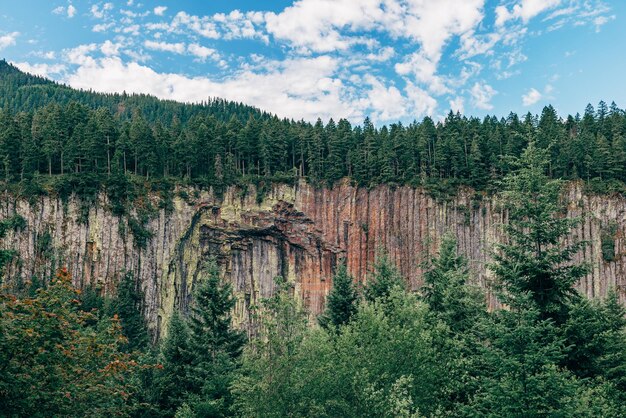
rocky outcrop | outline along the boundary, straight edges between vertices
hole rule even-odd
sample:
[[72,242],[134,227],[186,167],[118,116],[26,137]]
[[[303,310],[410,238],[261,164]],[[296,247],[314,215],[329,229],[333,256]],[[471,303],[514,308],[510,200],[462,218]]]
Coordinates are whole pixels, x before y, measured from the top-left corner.
[[[332,188],[315,188],[303,182],[295,186],[275,185],[259,203],[253,186],[246,191],[231,187],[219,200],[208,192],[198,192],[190,202],[176,197],[173,211],[162,210],[147,225],[154,234],[143,249],[137,248],[123,220],[111,214],[105,197],[101,196],[86,216],[81,216],[80,204],[75,200],[64,202],[47,196],[31,203],[6,197],[0,209],[0,219],[18,213],[27,220],[27,228],[8,235],[0,244],[1,248],[16,248],[21,258],[9,267],[7,275],[25,280],[33,276],[49,277],[57,266],[67,266],[79,286],[94,284],[109,292],[123,272],[132,270],[145,294],[145,312],[155,336],[163,329],[173,309],[186,309],[194,282],[202,275],[205,262],[213,256],[217,259],[225,277],[232,281],[237,295],[236,319],[244,328],[252,323],[251,312],[260,299],[271,294],[274,286],[273,278],[281,274],[295,284],[295,292],[314,315],[322,310],[333,272],[339,260],[346,258],[349,270],[359,282],[365,282],[378,250],[385,249],[415,290],[420,284],[421,265],[437,248],[443,234],[449,231],[457,236],[459,249],[468,256],[477,282],[484,285],[489,279],[487,267],[491,246],[504,239],[500,226],[506,222],[506,215],[497,201],[464,190],[451,200],[438,202],[422,189],[382,186],[369,190],[344,182]],[[626,282],[626,248],[623,237],[626,230],[626,198],[585,196],[579,186],[573,185],[567,190],[568,216],[581,217],[583,221],[569,239],[586,239],[590,244],[576,260],[590,262],[592,272],[577,285],[589,298],[604,295],[611,286],[622,289]]]

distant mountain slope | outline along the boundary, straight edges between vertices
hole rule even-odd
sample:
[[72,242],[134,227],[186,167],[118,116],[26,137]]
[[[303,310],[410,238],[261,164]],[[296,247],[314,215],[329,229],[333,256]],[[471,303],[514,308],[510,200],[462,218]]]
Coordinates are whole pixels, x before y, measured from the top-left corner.
[[228,121],[234,116],[242,122],[247,121],[250,116],[261,119],[270,117],[269,114],[251,106],[218,98],[207,98],[207,102],[200,104],[189,104],[159,99],[153,96],[142,94],[108,94],[82,90],[78,90],[42,77],[25,73],[5,60],[0,60],[0,108],[7,109],[13,112],[26,111],[32,111],[53,103],[63,105],[73,101],[94,108],[104,107],[124,119],[130,119],[133,109],[140,109],[148,122],[160,121],[168,126],[175,117],[184,124],[193,116],[207,116],[211,115],[222,121]]

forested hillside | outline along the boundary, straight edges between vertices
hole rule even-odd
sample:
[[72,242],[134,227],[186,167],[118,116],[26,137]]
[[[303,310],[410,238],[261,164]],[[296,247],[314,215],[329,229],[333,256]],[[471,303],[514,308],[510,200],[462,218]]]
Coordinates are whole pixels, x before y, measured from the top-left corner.
[[[15,295],[0,287],[0,415],[10,416],[241,417],[539,417],[623,417],[626,412],[626,314],[613,290],[602,300],[587,300],[572,287],[588,271],[589,265],[574,263],[573,256],[586,245],[581,241],[562,242],[580,220],[562,217],[561,181],[548,178],[548,152],[530,144],[502,183],[501,198],[509,213],[509,223],[503,227],[509,241],[494,248],[493,289],[507,308],[487,309],[484,292],[473,284],[467,258],[457,253],[456,239],[449,234],[424,265],[423,286],[417,291],[409,291],[406,279],[384,253],[379,254],[366,283],[356,283],[341,261],[337,266],[324,313],[312,319],[295,296],[297,284],[277,276],[274,291],[254,308],[255,327],[246,334],[234,328],[231,315],[236,302],[231,283],[222,280],[215,259],[210,258],[195,280],[188,311],[171,315],[168,335],[155,345],[149,343],[141,312],[142,296],[131,274],[122,277],[113,296],[103,295],[95,288],[75,289],[65,268],[50,280],[34,281]],[[6,223],[0,232],[24,226],[17,223]]]
[[[288,181],[305,176],[309,181],[330,183],[347,176],[359,184],[369,186],[383,183],[421,185],[440,192],[459,184],[485,191],[511,170],[510,158],[519,156],[531,140],[549,152],[549,175],[554,178],[586,180],[597,191],[621,191],[626,180],[626,114],[614,104],[599,103],[596,109],[589,104],[581,115],[559,116],[554,108],[547,106],[540,116],[509,114],[506,118],[490,117],[479,119],[451,113],[441,122],[428,117],[405,126],[399,123],[377,127],[368,119],[356,127],[343,119],[312,123],[282,119],[247,106],[218,99],[209,99],[203,104],[182,104],[142,95],[104,94],[80,91],[23,73],[3,61],[0,65],[0,155],[2,178],[6,183],[20,183],[32,194],[48,183],[46,189],[63,193],[97,189],[124,175],[171,183],[188,182],[221,189],[226,185],[249,181],[270,180]],[[52,182],[44,176],[54,176]]]

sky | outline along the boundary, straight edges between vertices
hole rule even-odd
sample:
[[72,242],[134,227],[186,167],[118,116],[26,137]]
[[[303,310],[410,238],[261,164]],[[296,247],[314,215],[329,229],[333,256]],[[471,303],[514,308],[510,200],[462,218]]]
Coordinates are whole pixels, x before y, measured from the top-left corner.
[[626,0],[602,0],[247,0],[150,1],[128,0],[97,1],[81,0],[7,0],[0,2],[0,56],[22,69],[78,88],[104,92],[139,92],[184,102],[199,102],[214,96],[249,104],[283,117],[309,121],[345,118],[359,124],[367,116],[377,124],[412,121],[428,116],[441,119],[451,110],[470,116],[506,116],[511,112],[540,114],[543,107],[551,103],[561,115],[582,113],[587,103],[597,104],[600,100],[626,107],[626,54],[622,51],[626,33]]

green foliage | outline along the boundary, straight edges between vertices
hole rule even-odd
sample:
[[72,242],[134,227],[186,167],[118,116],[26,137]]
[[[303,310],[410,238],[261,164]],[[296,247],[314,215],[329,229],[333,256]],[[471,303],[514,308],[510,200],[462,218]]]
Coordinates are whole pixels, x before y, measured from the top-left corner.
[[[368,117],[355,128],[346,120],[311,123],[282,119],[241,104],[214,98],[203,104],[180,104],[143,95],[100,94],[74,90],[42,78],[24,74],[2,60],[0,68],[0,179],[32,201],[43,194],[55,193],[65,200],[73,194],[92,200],[104,188],[113,196],[124,196],[123,178],[132,174],[155,186],[142,189],[162,189],[161,207],[171,211],[170,184],[192,184],[199,187],[211,188],[219,197],[229,185],[256,183],[259,201],[272,182],[293,184],[298,178],[304,178],[316,185],[331,185],[346,175],[358,185],[371,187],[381,184],[405,184],[424,187],[436,200],[447,200],[465,186],[484,191],[493,191],[499,179],[511,172],[510,159],[519,157],[529,141],[547,153],[547,173],[551,178],[582,179],[591,193],[624,193],[626,177],[626,114],[614,105],[601,118],[589,105],[582,119],[570,116],[561,120],[552,106],[544,107],[540,119],[527,115],[522,120],[514,113],[505,118],[486,117],[482,121],[450,112],[442,122],[436,123],[429,117],[406,126],[399,123],[376,128]],[[113,212],[127,213],[126,199],[111,198]]]
[[245,334],[232,328],[231,312],[235,304],[230,284],[221,281],[217,264],[213,259],[207,266],[207,277],[197,283],[193,295],[192,311],[188,322],[189,330],[188,348],[191,362],[186,369],[186,375],[189,380],[188,403],[197,416],[228,416],[232,403],[230,385],[237,368],[245,340]]
[[269,308],[273,312],[263,334],[246,353],[241,377],[233,384],[237,399],[236,407],[242,416],[280,417],[284,416],[357,417],[417,416],[417,412],[428,415],[440,409],[442,396],[441,390],[447,381],[445,368],[448,363],[437,349],[434,341],[443,329],[428,325],[426,306],[398,288],[394,288],[384,302],[364,302],[349,323],[339,328],[337,334],[306,327],[303,314],[287,296],[274,297]]
[[601,245],[602,257],[604,261],[609,262],[615,261],[615,236],[617,232],[618,227],[616,221],[611,221],[605,226],[601,227],[601,237],[600,235]]
[[163,415],[170,416],[182,409],[190,409],[189,404],[183,404],[189,393],[193,392],[194,386],[189,370],[193,361],[193,356],[189,346],[189,330],[186,323],[176,310],[170,320],[167,336],[161,341],[158,360],[162,367],[155,372],[154,379],[151,383],[156,387],[156,395],[154,401]]
[[509,222],[504,228],[509,237],[509,243],[498,245],[494,257],[495,261],[491,267],[503,290],[500,296],[503,301],[510,304],[518,297],[526,297],[527,293],[540,311],[543,318],[552,318],[561,323],[566,319],[569,302],[576,298],[577,294],[573,285],[588,272],[587,266],[571,264],[572,257],[584,247],[584,242],[563,245],[562,241],[579,220],[563,217],[564,205],[560,198],[562,182],[548,179],[546,171],[548,161],[546,152],[538,149],[532,142],[525,151],[518,163],[518,169],[506,178],[504,197],[509,212]]
[[564,335],[569,346],[568,354],[563,364],[581,378],[594,379],[602,379],[611,387],[615,398],[626,408],[624,392],[626,388],[626,337],[626,311],[618,300],[616,293],[611,291],[606,299],[602,301],[591,301],[582,299],[572,307],[570,316],[564,327]]
[[[505,230],[510,240],[496,248],[493,270],[502,307],[487,311],[482,294],[473,285],[467,260],[457,253],[454,237],[445,236],[438,254],[425,264],[421,295],[409,293],[404,279],[385,253],[378,256],[361,301],[346,267],[339,265],[319,327],[311,322],[293,283],[277,277],[275,291],[256,308],[251,340],[246,346],[244,333],[232,327],[235,302],[230,284],[222,283],[216,262],[209,263],[205,277],[196,281],[188,318],[173,314],[166,334],[155,351],[149,344],[142,313],[143,297],[132,275],[124,275],[114,296],[102,296],[100,288],[88,287],[79,295],[64,270],[47,287],[23,285],[17,295],[0,294],[0,416],[39,416],[324,417],[508,416],[515,417],[626,416],[626,314],[614,292],[604,301],[587,301],[572,288],[588,269],[571,261],[584,244],[564,240],[577,220],[565,219],[559,179],[583,179],[587,193],[623,193],[626,174],[626,113],[602,102],[597,112],[589,105],[582,118],[559,119],[553,107],[545,107],[540,117],[468,118],[451,112],[441,123],[428,118],[411,124],[376,128],[369,119],[355,128],[346,120],[310,123],[284,120],[246,106],[217,99],[196,105],[184,105],[140,95],[105,95],[78,91],[21,72],[5,62],[0,62],[0,173],[2,186],[36,204],[44,195],[82,199],[80,220],[87,221],[90,207],[105,191],[107,208],[120,217],[140,249],[153,237],[146,226],[159,210],[172,211],[174,192],[179,185],[195,187],[192,197],[180,188],[179,195],[189,203],[197,202],[200,188],[212,188],[218,196],[230,185],[238,185],[244,195],[254,183],[259,203],[275,182],[294,184],[302,177],[316,185],[332,184],[347,175],[354,184],[370,187],[380,184],[421,186],[436,199],[446,200],[466,185],[484,194],[500,190],[499,178],[505,178],[502,203],[510,221]],[[608,261],[614,256],[615,225],[608,224],[601,235],[603,257]],[[36,257],[52,257],[51,235],[45,232],[36,238]],[[25,228],[25,220],[16,217],[0,221],[0,239],[12,229]],[[0,254],[0,269],[15,253],[5,249]],[[459,208],[469,223],[472,208]]]
[[517,416],[521,417],[550,416],[557,414],[564,416],[576,416],[577,404],[576,394],[580,384],[568,371],[557,366],[565,356],[566,348],[564,339],[560,337],[552,319],[542,319],[542,314],[529,294],[525,297],[518,295],[509,310],[499,310],[492,318],[486,331],[489,344],[485,346],[483,357],[485,370],[478,392],[470,406],[475,416]]
[[468,283],[470,276],[467,260],[464,256],[458,254],[456,249],[457,243],[455,238],[447,233],[443,238],[438,255],[425,265],[424,282],[422,290],[424,300],[428,303],[430,310],[434,313],[455,332],[463,332],[472,328],[478,320],[482,319],[485,313],[485,297],[478,288]]
[[354,278],[348,274],[346,264],[340,264],[333,278],[333,286],[326,300],[326,309],[319,319],[320,325],[325,328],[334,327],[338,327],[347,324],[355,313],[357,309],[359,297],[358,293],[354,284]]
[[131,272],[127,272],[122,277],[117,287],[115,296],[108,304],[107,309],[119,316],[123,334],[127,338],[128,342],[121,347],[125,351],[130,352],[139,350],[140,351],[144,350],[147,346],[149,341],[148,338],[147,327],[143,313],[143,292],[138,288],[138,284]]
[[20,298],[2,293],[0,307],[0,362],[2,366],[0,377],[0,401],[2,415],[11,416],[94,416],[129,415],[134,409],[132,394],[137,391],[133,378],[138,369],[137,361],[131,356],[121,352],[120,347],[125,341],[118,318],[105,318],[96,321],[92,314],[79,310],[78,291],[72,287],[67,271],[61,270],[48,287],[39,291],[35,297]]
[[391,261],[385,252],[380,252],[376,258],[373,271],[369,273],[371,278],[367,283],[364,290],[365,299],[371,302],[378,300],[384,300],[390,295],[393,289],[397,287],[401,289],[406,289],[406,284],[405,279],[401,276],[397,268]]
[[145,249],[149,241],[154,235],[154,233],[146,227],[147,219],[145,216],[140,219],[134,216],[128,216],[128,223],[129,231],[132,235],[134,240],[134,244],[140,249]]

